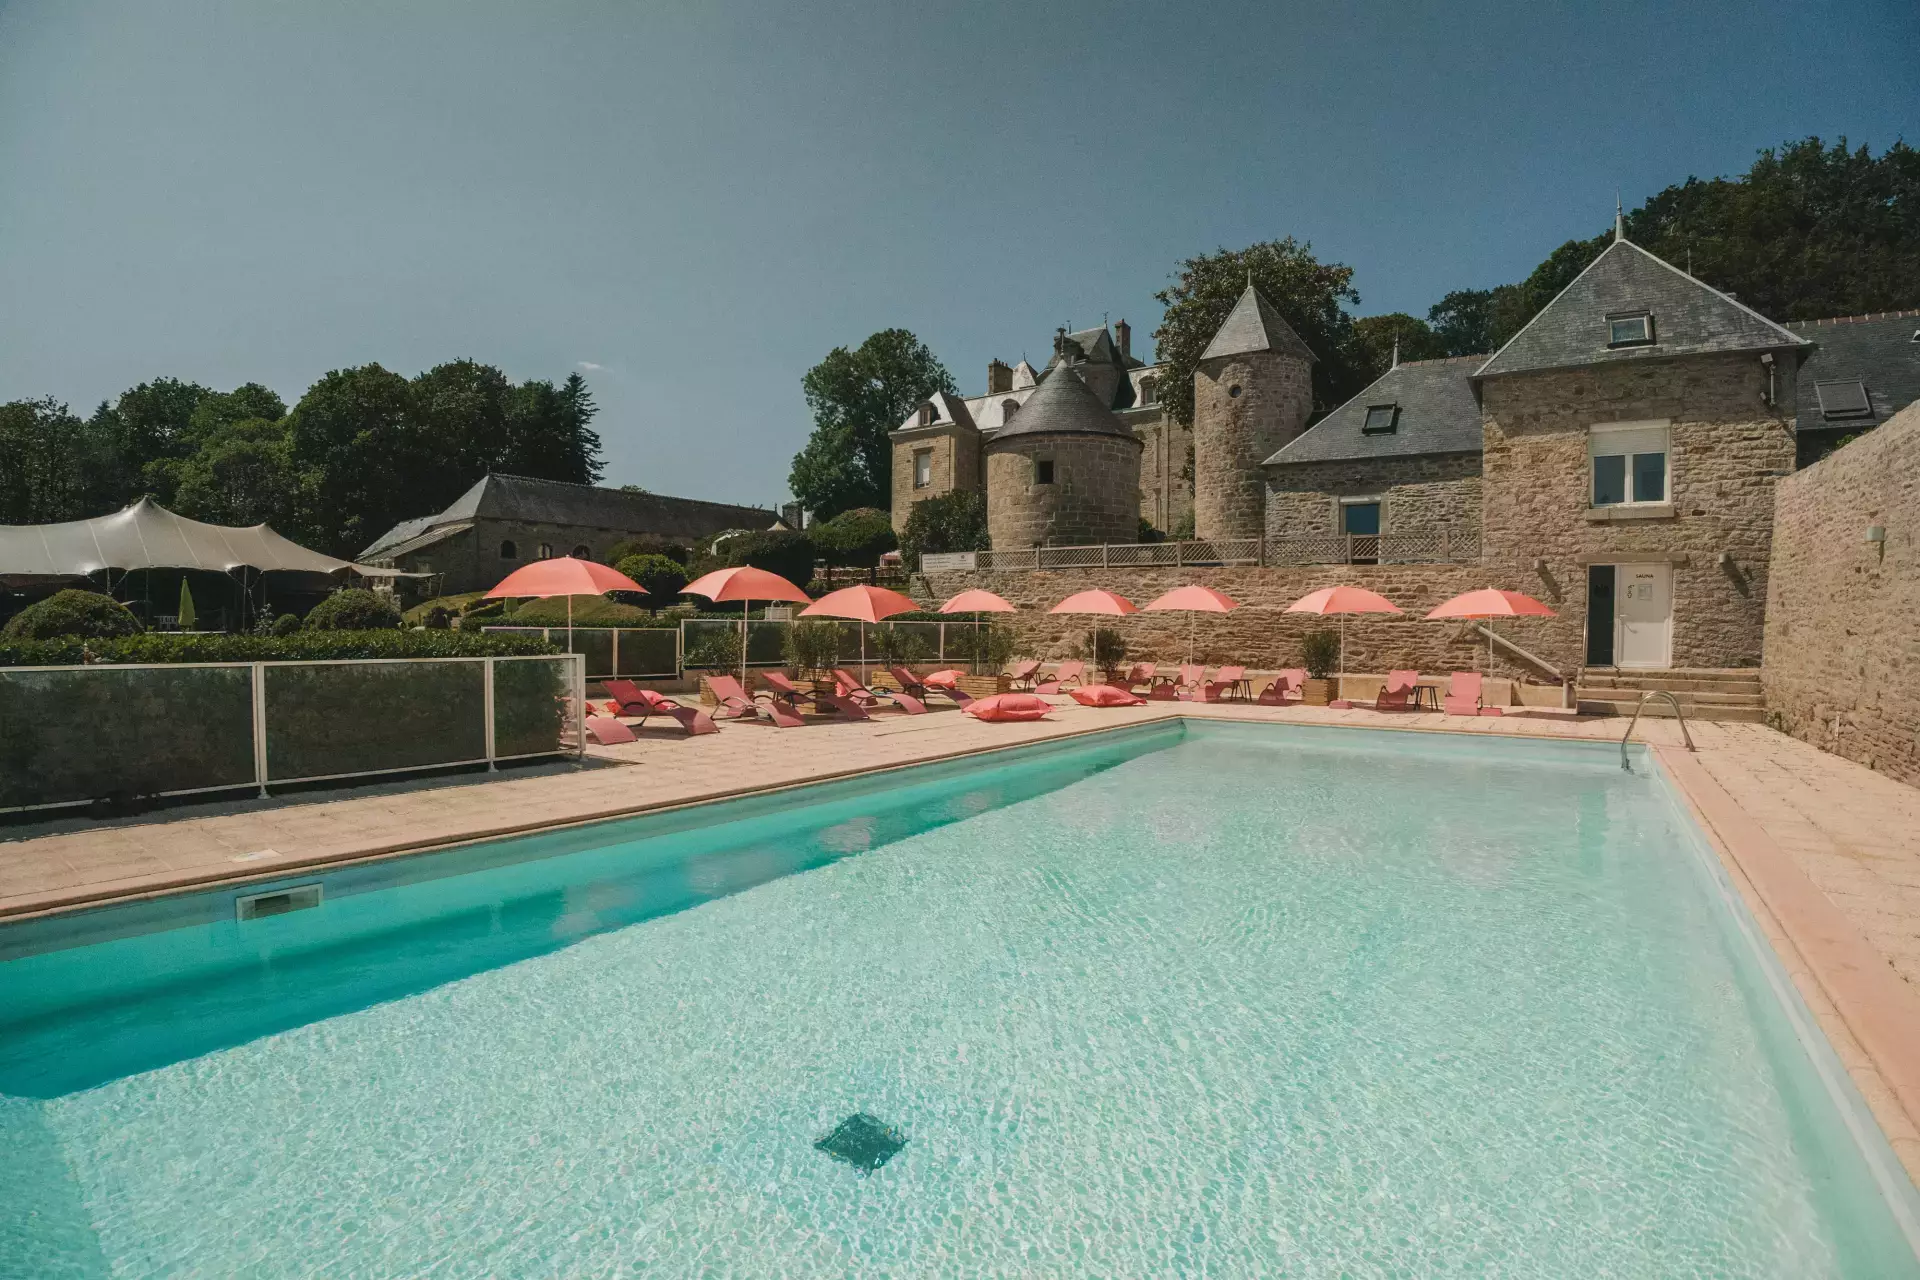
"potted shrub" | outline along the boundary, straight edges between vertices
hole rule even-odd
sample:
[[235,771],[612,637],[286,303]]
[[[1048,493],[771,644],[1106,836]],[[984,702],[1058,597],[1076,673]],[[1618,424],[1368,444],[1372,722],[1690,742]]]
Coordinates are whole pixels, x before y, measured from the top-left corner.
[[988,625],[978,627],[949,628],[946,647],[948,656],[956,664],[964,662],[970,670],[957,681],[960,691],[974,697],[982,697],[1010,691],[1011,681],[1004,671],[1016,648],[1016,637],[1011,628]]
[[1336,682],[1331,677],[1340,653],[1340,637],[1333,629],[1320,629],[1307,634],[1302,643],[1302,665],[1309,673],[1303,687],[1305,705],[1324,706],[1337,694]]
[[1124,637],[1116,629],[1100,627],[1093,631],[1090,657],[1090,665],[1102,673],[1102,679],[1107,683],[1116,683],[1118,676],[1125,664],[1129,648]]
[[797,620],[788,627],[783,643],[783,657],[794,680],[810,682],[814,692],[832,692],[831,671],[837,660],[840,636],[840,624],[830,621]]
[[[718,706],[718,699],[711,688],[710,675],[737,675],[741,667],[742,653],[739,633],[732,628],[716,629],[708,632],[685,656],[684,664],[687,669],[700,671],[700,695],[703,706]],[[751,692],[750,682],[746,687]]]

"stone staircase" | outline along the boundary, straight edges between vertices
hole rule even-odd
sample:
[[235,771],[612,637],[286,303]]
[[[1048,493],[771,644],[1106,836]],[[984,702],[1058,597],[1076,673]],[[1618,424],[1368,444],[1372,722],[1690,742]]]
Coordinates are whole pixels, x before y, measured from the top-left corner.
[[[1631,716],[1644,691],[1661,690],[1672,694],[1688,719],[1766,723],[1766,711],[1764,693],[1758,669],[1674,669],[1647,671],[1590,666],[1581,670],[1574,693],[1580,714]],[[1663,699],[1647,702],[1642,715],[1671,717],[1674,709]]]

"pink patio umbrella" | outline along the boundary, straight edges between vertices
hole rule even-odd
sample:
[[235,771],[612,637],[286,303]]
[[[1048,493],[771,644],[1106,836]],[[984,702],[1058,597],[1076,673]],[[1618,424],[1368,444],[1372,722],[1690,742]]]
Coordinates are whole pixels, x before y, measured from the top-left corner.
[[803,590],[779,575],[749,565],[715,570],[683,588],[683,593],[704,596],[715,602],[739,602],[743,604],[741,628],[741,686],[746,688],[747,619],[753,599],[807,603],[811,600]]
[[981,589],[970,589],[957,594],[939,606],[938,612],[945,614],[976,612],[1016,612],[1016,607],[995,593]]
[[885,618],[902,613],[917,611],[920,606],[910,598],[892,590],[861,584],[830,592],[801,611],[802,617],[828,617],[858,621],[860,625],[860,660],[862,681],[868,678],[865,659],[864,626],[869,622],[877,623]]
[[1197,612],[1225,613],[1239,607],[1238,603],[1223,593],[1205,586],[1190,584],[1167,592],[1144,607],[1145,611],[1185,611],[1189,613],[1189,643],[1186,662],[1192,663]]
[[[1053,614],[1072,614],[1102,616],[1127,616],[1140,611],[1130,600],[1113,592],[1100,589],[1091,589],[1066,597],[1048,611]],[[1097,627],[1090,631],[1090,659],[1097,668]]]
[[1499,617],[1532,616],[1558,616],[1547,605],[1525,594],[1492,588],[1486,588],[1463,593],[1444,602],[1424,616],[1428,619],[1471,619],[1488,621],[1487,674],[1491,674],[1493,635],[1492,620]]
[[600,595],[612,591],[629,591],[646,594],[643,587],[615,569],[598,563],[567,556],[537,561],[521,567],[484,594],[482,598],[546,598],[563,595],[567,598],[569,651],[572,643],[572,598],[576,595]]
[[1349,584],[1315,590],[1287,607],[1286,613],[1337,614],[1341,616],[1341,635],[1340,676],[1344,677],[1344,645],[1345,615],[1351,613],[1403,613],[1399,608],[1378,594]]

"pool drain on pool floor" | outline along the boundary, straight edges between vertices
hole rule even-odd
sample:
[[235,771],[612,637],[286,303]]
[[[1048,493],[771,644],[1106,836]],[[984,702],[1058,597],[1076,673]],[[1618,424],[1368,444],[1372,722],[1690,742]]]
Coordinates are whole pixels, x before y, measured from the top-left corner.
[[907,1144],[908,1138],[892,1127],[866,1113],[856,1113],[843,1120],[832,1132],[815,1143],[815,1148],[834,1158],[852,1165],[865,1175],[881,1167]]

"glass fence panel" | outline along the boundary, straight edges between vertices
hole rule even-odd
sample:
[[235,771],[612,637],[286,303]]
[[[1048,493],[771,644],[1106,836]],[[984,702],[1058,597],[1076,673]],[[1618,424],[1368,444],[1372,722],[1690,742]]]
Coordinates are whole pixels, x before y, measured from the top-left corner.
[[649,628],[645,629],[623,629],[618,632],[617,655],[618,675],[624,677],[663,677],[678,674],[678,631],[673,628]]
[[446,764],[485,759],[484,661],[458,660],[268,666],[265,670],[268,778],[270,782]]
[[749,623],[747,658],[748,665],[779,666],[784,664],[785,640],[789,623],[775,621],[753,621]]
[[587,629],[575,628],[569,647],[567,630],[563,629],[549,631],[550,635],[561,648],[584,656],[586,661],[586,675],[588,679],[599,679],[615,674],[613,660],[613,630],[599,628]]
[[493,663],[495,752],[499,758],[571,751],[571,661],[565,658],[498,659]]
[[92,667],[53,671],[0,670],[0,808],[153,795],[162,792],[250,784],[254,780],[251,673],[247,667]]

